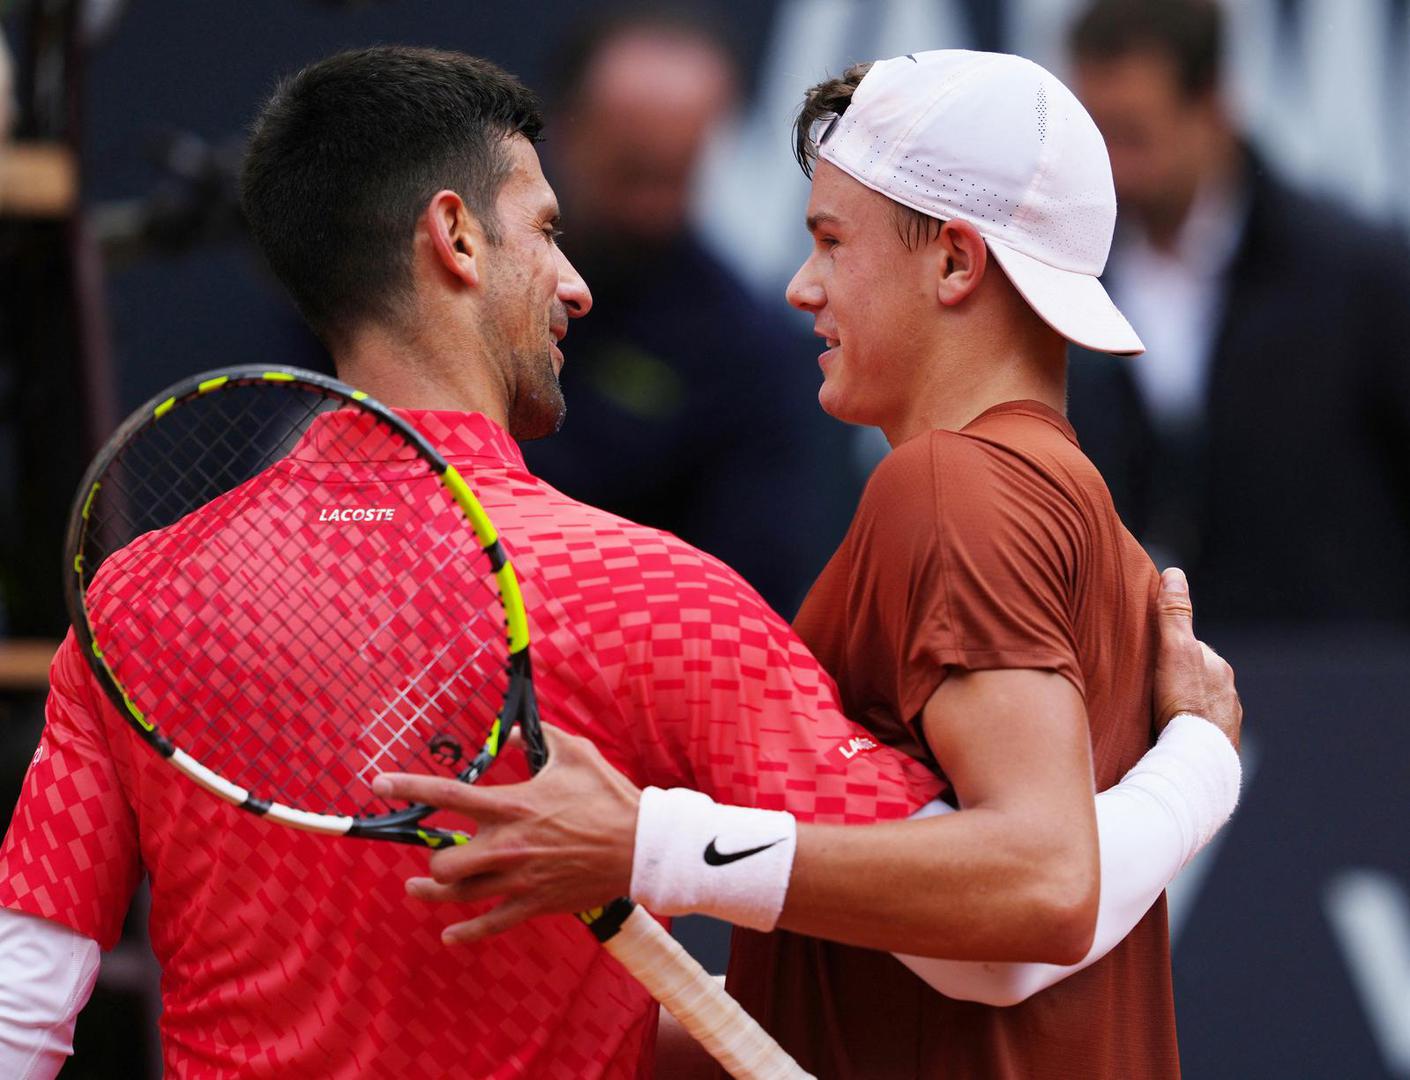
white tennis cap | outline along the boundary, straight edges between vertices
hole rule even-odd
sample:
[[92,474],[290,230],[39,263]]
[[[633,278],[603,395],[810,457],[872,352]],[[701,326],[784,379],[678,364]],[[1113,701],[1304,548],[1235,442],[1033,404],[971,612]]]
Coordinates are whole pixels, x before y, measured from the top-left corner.
[[1092,350],[1128,355],[1143,352],[1145,346],[1098,281],[1109,255],[1116,215],[1115,195],[1106,144],[1088,113],[1064,85],[1039,65],[1015,55],[941,49],[875,62],[856,89],[847,110],[820,135],[819,156],[873,190],[931,217],[965,219],[975,226],[1014,285],[1039,316],[1066,339]]

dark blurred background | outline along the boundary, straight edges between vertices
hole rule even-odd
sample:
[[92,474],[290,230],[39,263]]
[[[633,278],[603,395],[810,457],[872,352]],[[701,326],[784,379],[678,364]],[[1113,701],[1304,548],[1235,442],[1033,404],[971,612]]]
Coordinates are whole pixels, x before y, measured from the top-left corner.
[[[1222,10],[1193,0],[782,0],[638,7],[554,0],[504,4],[357,0],[0,0],[8,61],[0,60],[0,823],[9,811],[41,726],[46,660],[65,625],[57,564],[68,503],[86,461],[123,415],[177,377],[225,364],[266,361],[325,368],[327,360],[251,251],[233,198],[245,124],[279,75],[339,48],[376,42],[427,44],[485,55],[517,74],[546,99],[545,165],[566,209],[564,246],[594,289],[596,308],[566,339],[568,421],[562,434],[526,449],[531,466],[569,493],[676,532],[734,565],[788,616],[842,534],[866,473],[886,449],[875,434],[837,424],[820,413],[809,320],[786,308],[781,290],[807,247],[801,220],[808,187],[790,156],[789,125],[805,87],[850,62],[928,48],[969,47],[1021,52],[1054,70],[1082,96],[1109,141],[1122,215],[1106,282],[1150,347],[1139,360],[1073,356],[1071,417],[1130,526],[1159,562],[1190,570],[1201,633],[1234,662],[1247,707],[1245,797],[1236,821],[1171,889],[1177,1005],[1185,1073],[1197,1077],[1410,1077],[1410,263],[1400,229],[1410,215],[1410,7],[1405,0],[1229,0]],[[80,1024],[68,1077],[155,1076],[155,980],[138,905]],[[718,971],[727,939],[707,920],[682,920],[677,933]]]

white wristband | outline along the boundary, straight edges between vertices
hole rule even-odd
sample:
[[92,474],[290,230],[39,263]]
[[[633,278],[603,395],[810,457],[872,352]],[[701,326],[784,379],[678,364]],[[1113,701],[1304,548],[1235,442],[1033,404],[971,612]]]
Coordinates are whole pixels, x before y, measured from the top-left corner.
[[1120,785],[1135,787],[1156,799],[1179,825],[1183,843],[1182,868],[1207,844],[1231,815],[1237,803],[1241,780],[1241,767],[1237,753],[1227,737],[1212,722],[1191,714],[1179,714],[1170,721],[1154,746],[1125,776]]
[[774,929],[786,895],[796,847],[797,828],[794,816],[786,812],[719,805],[704,794],[689,790],[648,787],[642,792],[637,823],[630,896],[651,911],[664,915],[707,914],[741,926],[766,931]]

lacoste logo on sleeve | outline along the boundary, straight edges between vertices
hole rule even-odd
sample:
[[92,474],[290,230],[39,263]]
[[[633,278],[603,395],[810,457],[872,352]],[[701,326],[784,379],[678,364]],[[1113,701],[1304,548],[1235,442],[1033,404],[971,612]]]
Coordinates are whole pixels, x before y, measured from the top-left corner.
[[394,520],[395,508],[355,507],[344,508],[334,507],[324,507],[319,510],[317,520],[321,522],[359,523],[374,522],[386,522]]
[[716,848],[716,838],[711,840],[704,851],[704,860],[707,865],[714,866],[726,865],[766,850],[781,842],[783,837],[759,846],[734,852],[722,853]]
[[880,748],[880,744],[866,735],[857,735],[843,741],[835,746],[831,752],[839,756],[844,762],[849,761],[860,754],[873,752]]

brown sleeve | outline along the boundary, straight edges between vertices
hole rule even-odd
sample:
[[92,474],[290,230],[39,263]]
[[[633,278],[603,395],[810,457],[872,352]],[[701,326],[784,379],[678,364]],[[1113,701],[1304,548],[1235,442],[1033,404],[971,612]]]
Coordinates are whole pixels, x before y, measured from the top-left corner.
[[1073,640],[1073,591],[1086,533],[1079,513],[1063,486],[1028,460],[994,446],[953,433],[935,432],[898,447],[877,469],[858,514],[867,516],[861,538],[869,549],[856,563],[867,569],[871,611],[882,625],[875,629],[896,643],[895,697],[906,720],[916,717],[950,670],[1032,668],[1056,671],[1086,694]]

